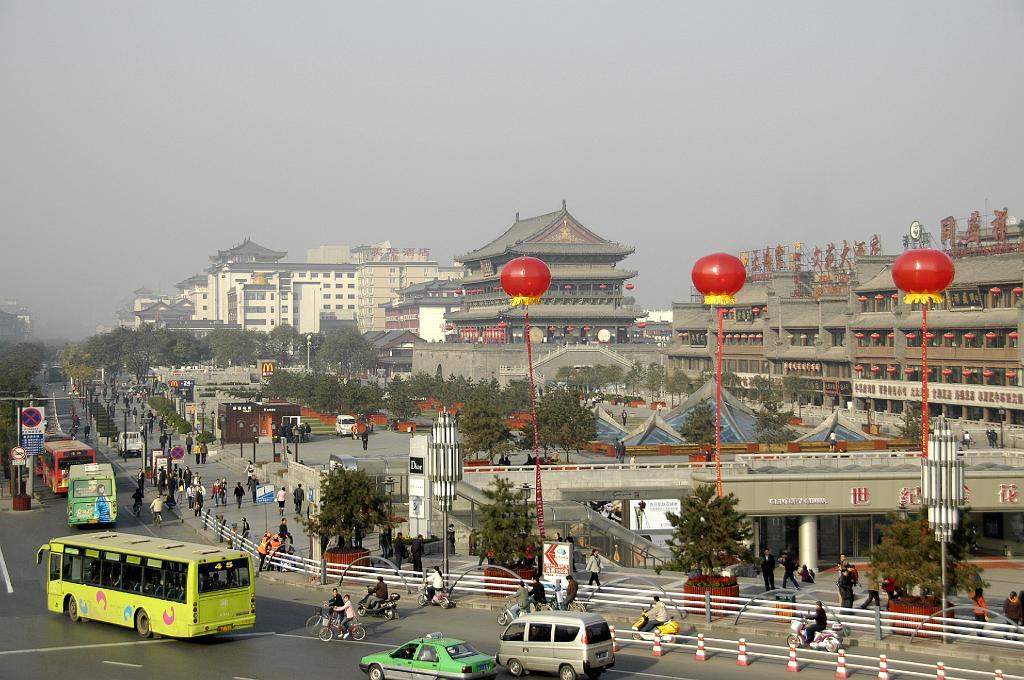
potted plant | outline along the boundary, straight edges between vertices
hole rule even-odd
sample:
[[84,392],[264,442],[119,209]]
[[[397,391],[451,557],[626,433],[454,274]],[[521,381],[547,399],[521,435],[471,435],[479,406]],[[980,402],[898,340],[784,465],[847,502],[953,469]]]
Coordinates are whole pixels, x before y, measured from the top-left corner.
[[750,520],[736,509],[738,500],[733,493],[719,498],[713,485],[703,483],[695,488],[693,494],[682,499],[680,514],[666,513],[674,532],[668,543],[674,559],[666,565],[666,569],[691,573],[684,585],[684,594],[738,597],[740,592],[738,580],[730,574],[722,574],[722,570],[752,559],[749,543],[752,532]]
[[535,521],[529,497],[530,487],[517,488],[507,478],[495,477],[490,486],[482,491],[489,501],[480,507],[482,518],[480,540],[481,549],[488,558],[488,564],[506,568],[498,569],[490,566],[484,570],[485,581],[490,589],[497,590],[499,595],[513,592],[516,588],[497,579],[511,579],[508,569],[524,580],[532,579],[537,568],[515,566],[536,542],[536,536],[533,531]]
[[351,564],[369,555],[369,551],[361,546],[362,538],[374,528],[388,526],[387,498],[378,485],[361,470],[347,470],[338,466],[323,477],[321,483],[321,499],[318,511],[307,519],[301,520],[308,534],[321,536],[322,545],[327,545],[332,536],[337,538],[337,545],[324,551],[327,562],[335,564]]
[[[941,547],[928,523],[926,509],[922,508],[915,516],[901,516],[893,512],[889,516],[889,523],[882,533],[880,542],[869,552],[869,575],[880,583],[887,577],[891,577],[904,595],[890,602],[890,611],[894,614],[908,614],[905,625],[894,622],[893,627],[897,633],[911,634],[921,620],[915,617],[934,615],[943,608],[942,601]],[[976,535],[976,527],[968,518],[968,509],[963,509],[960,524],[947,545],[947,584],[952,592],[968,591],[989,585],[981,580],[979,567],[967,560],[969,546],[973,545]]]

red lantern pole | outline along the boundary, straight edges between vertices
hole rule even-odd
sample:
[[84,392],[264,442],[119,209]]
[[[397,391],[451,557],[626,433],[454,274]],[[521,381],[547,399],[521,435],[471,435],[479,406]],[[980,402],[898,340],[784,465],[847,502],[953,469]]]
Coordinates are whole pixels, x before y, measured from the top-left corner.
[[926,300],[922,305],[922,393],[921,397],[922,409],[922,458],[928,458],[929,413],[928,406],[928,354],[927,350],[928,344],[928,334],[927,313],[929,304]]
[[540,536],[543,540],[545,533],[545,526],[540,464],[539,451],[539,440],[537,420],[535,384],[534,379],[532,357],[532,345],[530,335],[530,325],[528,309],[528,304],[524,308],[524,315],[525,325],[524,329],[527,348],[529,380],[530,384],[531,408],[533,426],[535,461],[535,499],[537,522]]
[[720,305],[717,310],[717,356],[716,379],[716,444],[715,453],[716,475],[716,493],[720,499],[724,496],[721,467],[721,432],[722,428],[721,417],[721,392],[723,356],[722,345],[723,323],[725,311]]

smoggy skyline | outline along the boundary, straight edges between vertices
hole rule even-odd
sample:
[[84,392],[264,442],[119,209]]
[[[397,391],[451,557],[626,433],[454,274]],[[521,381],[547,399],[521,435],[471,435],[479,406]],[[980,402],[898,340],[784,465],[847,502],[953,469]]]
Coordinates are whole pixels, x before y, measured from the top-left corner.
[[140,285],[163,292],[209,265],[208,255],[249,238],[298,260],[318,244],[360,244],[389,239],[398,247],[427,247],[442,264],[497,237],[520,211],[524,217],[567,207],[581,222],[606,238],[636,246],[623,267],[639,270],[635,291],[639,305],[659,309],[689,298],[691,263],[703,254],[800,241],[811,245],[881,236],[885,252],[895,252],[911,221],[919,220],[937,237],[939,219],[1005,207],[1024,218],[1022,29],[1024,4],[1007,2],[759,2],[275,3],[0,2],[0,84],[5,92],[0,141],[0,210],[6,247],[0,278],[0,298],[16,298],[31,308],[40,337],[82,337],[113,320],[114,310]]

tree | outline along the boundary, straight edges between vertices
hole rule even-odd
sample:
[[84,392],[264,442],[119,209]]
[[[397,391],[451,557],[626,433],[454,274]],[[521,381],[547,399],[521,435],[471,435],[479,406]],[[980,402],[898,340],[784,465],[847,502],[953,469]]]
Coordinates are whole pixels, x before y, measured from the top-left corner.
[[506,477],[495,477],[490,486],[482,490],[488,501],[480,506],[482,551],[492,551],[495,562],[502,566],[511,567],[520,556],[524,554],[528,545],[536,540],[533,530],[535,524],[533,512],[529,500],[524,500],[520,489],[516,488]]
[[643,384],[646,372],[642,364],[635,361],[627,373],[623,376],[623,380],[630,395],[639,395],[640,387]]
[[778,389],[759,389],[755,390],[759,397],[759,409],[756,414],[755,430],[760,443],[773,444],[779,444],[791,441],[795,438],[796,434],[788,425],[789,420],[792,416],[792,412],[783,410],[781,395]]
[[332,537],[337,537],[337,547],[345,548],[352,544],[358,545],[357,537],[362,537],[374,528],[387,526],[390,520],[387,515],[387,497],[374,481],[363,470],[348,470],[337,467],[322,478],[321,485],[322,496],[319,511],[308,519],[299,518],[307,532],[321,537],[323,546]]
[[718,569],[734,564],[736,560],[751,561],[753,557],[749,545],[752,534],[751,523],[745,515],[737,511],[738,499],[731,493],[719,499],[714,485],[701,484],[695,487],[692,494],[681,499],[681,510],[679,514],[669,512],[665,514],[672,527],[672,536],[667,543],[674,559],[665,567],[672,570],[688,572],[697,571],[703,575],[711,575]]
[[[941,592],[941,547],[928,525],[927,510],[923,508],[915,516],[902,518],[894,513],[889,514],[889,523],[883,531],[880,542],[869,551],[870,573],[880,581],[890,575],[900,587],[909,594],[913,588],[920,588],[921,595],[935,605]],[[968,560],[969,547],[974,544],[977,532],[974,524],[969,517],[969,509],[964,508],[960,514],[960,524],[947,545],[949,583],[957,591],[971,591],[976,587],[983,587],[989,585],[981,580],[979,567]]]
[[714,409],[708,400],[703,400],[694,405],[688,416],[679,429],[685,440],[692,443],[701,444],[714,442],[716,438],[715,415]]
[[692,387],[692,382],[688,376],[681,370],[675,370],[667,377],[665,386],[667,391],[672,397],[672,404],[674,407],[676,398],[691,391]]
[[247,366],[255,363],[258,359],[259,339],[254,331],[235,329],[215,329],[206,337],[215,363],[220,367],[233,366]]
[[900,432],[902,437],[916,441],[920,441],[922,436],[922,410],[920,404],[911,402],[904,402],[904,406],[902,414],[902,421],[900,425]]
[[661,364],[652,362],[648,366],[645,372],[644,381],[644,385],[650,393],[650,401],[656,401],[656,395],[660,395],[665,385],[667,378],[666,370]]
[[157,363],[163,363],[160,359],[166,358],[162,343],[163,338],[159,336],[153,326],[149,324],[145,324],[135,331],[128,331],[121,346],[121,350],[124,368],[140,383],[149,375],[153,366]]
[[508,451],[512,449],[512,438],[511,433],[502,415],[496,407],[490,404],[475,402],[470,402],[460,414],[459,419],[459,430],[462,436],[462,444],[467,453],[474,454],[484,453],[488,461],[492,462],[495,456]]
[[305,340],[300,338],[298,331],[292,326],[288,324],[282,324],[276,326],[262,338],[262,358],[271,359],[281,366],[287,365],[295,350],[301,344],[305,345]]
[[[44,349],[42,345],[37,343],[20,342],[0,344],[0,391],[6,396],[17,397],[43,394],[32,381],[42,368]],[[7,452],[16,444],[18,435],[14,412],[10,404],[5,402],[0,410],[0,447]],[[4,465],[6,469],[9,465],[9,457],[4,455]]]
[[385,400],[386,409],[396,418],[403,420],[408,419],[418,414],[418,409],[415,402],[409,393],[409,384],[400,377],[395,377],[387,384],[387,396]]
[[60,352],[60,363],[62,372],[77,385],[95,377],[97,372],[96,366],[92,364],[91,359],[82,345],[74,344],[69,344]]
[[549,390],[537,406],[537,421],[538,435],[541,445],[563,450],[568,458],[569,450],[578,450],[589,441],[596,438],[597,433],[595,416],[591,411],[581,406],[577,395],[565,390]]
[[376,367],[378,355],[377,349],[355,328],[347,328],[326,333],[317,354],[319,360],[324,362],[341,374],[348,377],[367,374],[370,370]]

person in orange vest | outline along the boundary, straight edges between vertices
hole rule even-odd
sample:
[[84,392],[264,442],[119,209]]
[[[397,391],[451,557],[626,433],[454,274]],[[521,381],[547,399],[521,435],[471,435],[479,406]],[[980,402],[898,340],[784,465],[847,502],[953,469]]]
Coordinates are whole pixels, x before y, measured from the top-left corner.
[[260,557],[259,571],[263,571],[266,558],[271,537],[271,533],[265,533],[257,547],[257,551]]
[[[282,540],[279,534],[275,534],[271,537],[268,552],[268,556],[271,561],[272,562],[275,558],[282,545]],[[273,570],[274,568],[273,563],[268,564],[268,570]],[[278,565],[279,572],[281,569],[280,565]]]

